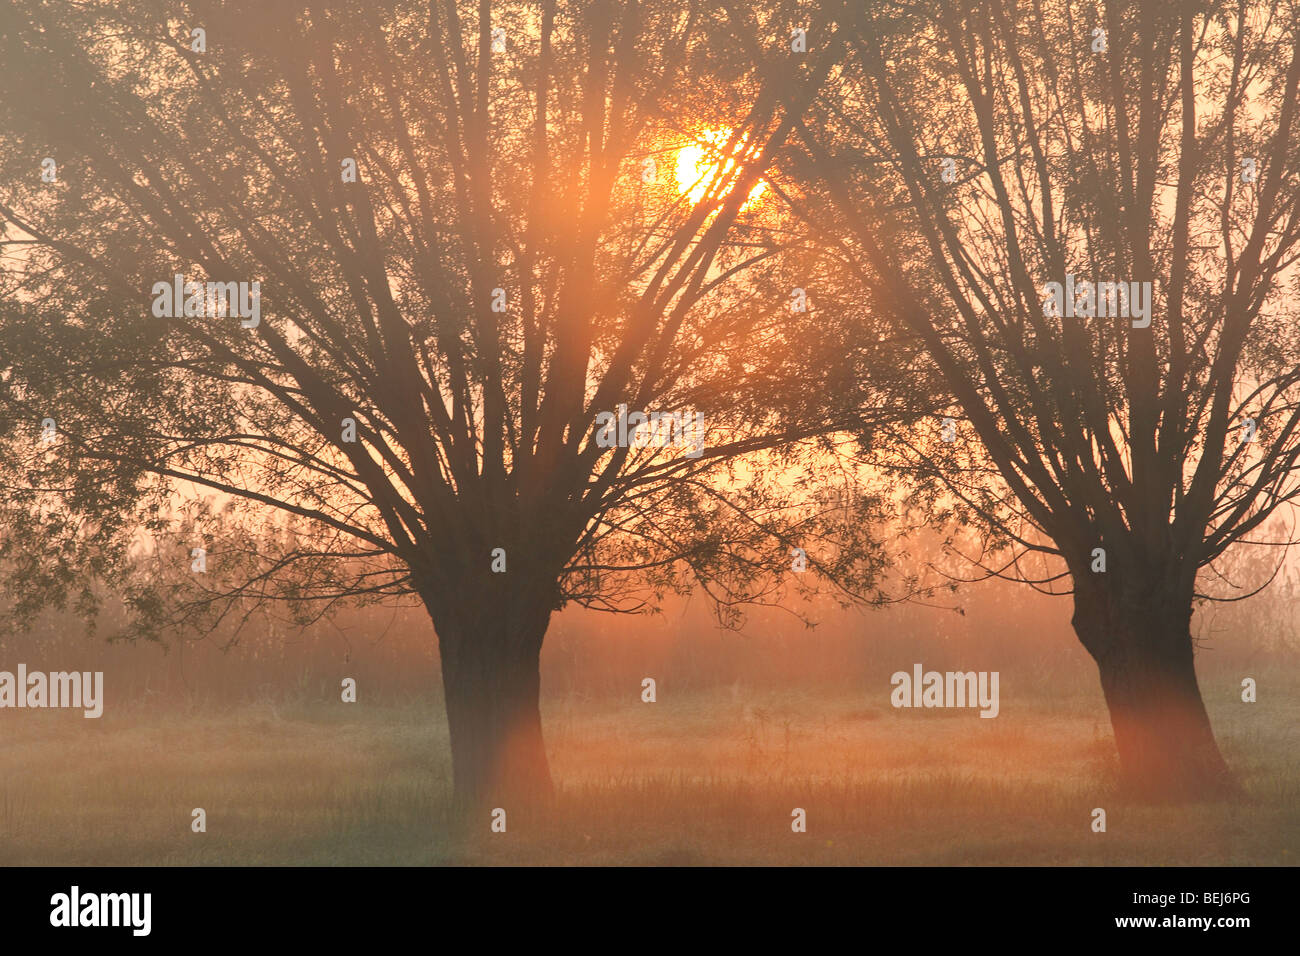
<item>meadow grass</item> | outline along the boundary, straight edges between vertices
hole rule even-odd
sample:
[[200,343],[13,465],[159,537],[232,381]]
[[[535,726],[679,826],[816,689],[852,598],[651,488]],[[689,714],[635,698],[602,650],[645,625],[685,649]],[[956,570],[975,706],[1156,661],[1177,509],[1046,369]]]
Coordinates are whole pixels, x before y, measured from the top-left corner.
[[[1118,794],[1109,724],[1096,687],[1044,688],[1040,696],[1004,698],[1000,717],[982,720],[974,710],[892,710],[885,699],[840,690],[729,688],[661,695],[658,703],[567,695],[546,698],[543,714],[558,798],[547,811],[507,807],[507,833],[490,834],[486,814],[479,825],[456,827],[450,812],[450,760],[440,697],[351,704],[279,699],[222,707],[207,703],[113,708],[97,721],[55,710],[0,714],[0,864],[125,865],[585,864],[734,865],[876,864],[1291,865],[1300,853],[1299,680],[1282,670],[1258,678],[1267,691],[1256,704],[1239,703],[1229,677],[1202,682],[1220,742],[1247,792],[1237,803],[1164,807],[1135,805]],[[191,833],[191,809],[206,809],[207,833]],[[807,833],[791,832],[791,811],[807,810]],[[1107,810],[1107,833],[1091,832],[1091,812]]]

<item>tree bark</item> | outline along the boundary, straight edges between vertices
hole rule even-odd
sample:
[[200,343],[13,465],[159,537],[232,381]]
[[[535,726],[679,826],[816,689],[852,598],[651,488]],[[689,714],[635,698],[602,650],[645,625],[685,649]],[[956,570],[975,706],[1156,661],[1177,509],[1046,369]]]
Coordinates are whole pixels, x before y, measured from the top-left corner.
[[501,574],[484,581],[468,583],[454,593],[425,597],[438,637],[453,765],[455,799],[464,807],[540,801],[550,797],[553,789],[542,733],[540,709],[540,652],[552,609],[545,587],[519,588],[518,576]]
[[1114,733],[1125,791],[1144,800],[1180,802],[1221,798],[1236,792],[1236,784],[1215,740],[1196,677],[1190,625],[1191,595],[1184,600],[1172,597],[1138,600],[1086,586],[1076,588],[1073,624],[1077,635],[1096,662]]

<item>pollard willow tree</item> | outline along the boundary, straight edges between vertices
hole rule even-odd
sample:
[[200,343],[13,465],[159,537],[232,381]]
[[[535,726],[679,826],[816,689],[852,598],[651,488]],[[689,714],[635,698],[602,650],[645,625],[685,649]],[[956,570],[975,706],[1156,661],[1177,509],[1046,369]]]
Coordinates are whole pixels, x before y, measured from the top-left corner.
[[987,571],[1053,590],[1069,579],[1075,632],[1099,669],[1124,778],[1136,792],[1159,798],[1209,798],[1236,788],[1217,745],[1198,684],[1190,622],[1197,597],[1241,597],[1212,571],[1215,560],[1236,544],[1286,545],[1285,508],[1295,498],[1300,419],[1296,300],[1300,194],[1297,190],[1300,20],[1292,3],[1095,4],[1061,0],[937,2],[823,5],[846,46],[842,64],[798,126],[802,153],[790,165],[805,181],[804,210],[831,233],[874,308],[922,344],[959,403],[962,435],[948,444],[911,433],[890,444],[894,458],[960,515],[981,523],[1004,550]]
[[[792,487],[737,459],[767,451],[796,468],[806,441],[831,429],[818,395],[839,344],[816,313],[790,310],[789,244],[752,209],[760,174],[791,122],[778,116],[778,97],[735,59],[708,4],[599,0],[589,3],[127,3],[10,5],[0,17],[5,292],[1,342],[8,488],[4,557],[27,611],[72,590],[92,610],[98,594],[89,582],[139,554],[139,536],[159,541],[155,563],[197,572],[180,592],[119,582],[145,634],[201,619],[207,627],[265,605],[300,608],[413,593],[426,605],[439,641],[456,793],[469,801],[549,792],[551,782],[539,712],[539,653],[552,612],[571,601],[618,612],[644,606],[670,587],[703,586],[726,608],[769,595],[775,571],[790,579],[790,543],[813,526],[792,503]],[[703,414],[705,432],[663,437],[595,427],[621,409]],[[694,191],[673,182],[674,156],[692,128],[728,131]],[[193,551],[175,523],[205,494],[250,522],[214,525]],[[205,283],[246,283],[238,311]],[[801,75],[827,65],[810,57],[787,66]]]

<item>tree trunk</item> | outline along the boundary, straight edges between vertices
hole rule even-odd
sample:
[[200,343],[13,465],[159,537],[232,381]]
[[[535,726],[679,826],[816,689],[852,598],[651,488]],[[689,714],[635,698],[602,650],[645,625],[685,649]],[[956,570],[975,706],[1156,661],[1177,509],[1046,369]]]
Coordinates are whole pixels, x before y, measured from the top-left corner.
[[1216,743],[1196,678],[1192,638],[1190,634],[1191,600],[1134,600],[1105,594],[1085,585],[1076,589],[1073,623],[1077,635],[1097,664],[1113,728],[1125,790],[1142,799],[1178,802],[1220,798],[1236,791],[1236,785]]
[[539,703],[541,647],[551,613],[546,588],[520,589],[517,576],[501,574],[449,594],[438,595],[436,601],[426,598],[438,637],[453,764],[454,791],[457,802],[465,807],[500,806],[548,799],[553,789],[543,738]]

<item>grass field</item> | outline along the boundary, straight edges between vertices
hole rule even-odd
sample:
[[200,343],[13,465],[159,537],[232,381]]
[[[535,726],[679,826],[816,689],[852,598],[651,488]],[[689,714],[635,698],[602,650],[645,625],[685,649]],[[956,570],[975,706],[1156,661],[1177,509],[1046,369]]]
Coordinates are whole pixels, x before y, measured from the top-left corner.
[[[1128,804],[1116,794],[1109,725],[1096,687],[1004,698],[1001,717],[986,721],[971,710],[892,710],[879,695],[870,706],[859,693],[732,688],[679,695],[661,692],[659,702],[550,696],[543,706],[558,801],[546,812],[507,808],[507,833],[490,834],[488,821],[458,829],[448,817],[449,756],[440,699],[348,704],[265,701],[228,709],[206,706],[117,709],[97,721],[55,711],[0,714],[0,864],[130,865],[135,864],[973,864],[1290,865],[1300,860],[1300,684],[1293,671],[1259,675],[1268,692],[1257,705],[1237,702],[1229,677],[1202,679],[1221,745],[1249,794],[1237,804],[1163,808]],[[191,809],[206,809],[207,833],[191,833]],[[807,833],[791,832],[791,810],[807,811]],[[1107,810],[1107,833],[1089,828],[1095,806]]]

